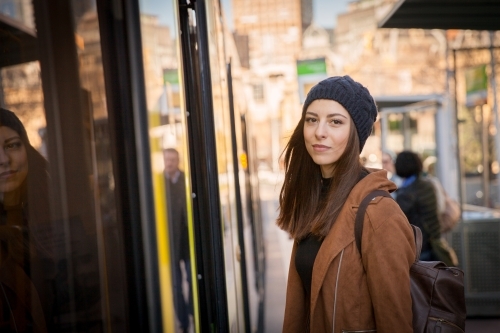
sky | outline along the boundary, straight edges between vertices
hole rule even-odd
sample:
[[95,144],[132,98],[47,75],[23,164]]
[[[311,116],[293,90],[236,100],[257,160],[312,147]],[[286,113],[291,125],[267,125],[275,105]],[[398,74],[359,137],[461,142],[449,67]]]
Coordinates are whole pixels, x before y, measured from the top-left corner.
[[[318,25],[325,28],[334,28],[336,24],[336,19],[337,15],[347,11],[347,7],[349,2],[354,0],[313,0],[313,21]],[[161,23],[173,27],[172,0],[140,0],[141,11],[150,14],[158,15]],[[233,29],[232,21],[231,6],[232,0],[221,0],[222,5],[225,10],[229,25]]]
[[313,19],[316,24],[322,27],[327,28],[334,28],[336,24],[336,19],[338,14],[347,12],[348,3],[353,0],[313,0]]
[[[336,18],[339,13],[347,12],[348,3],[353,0],[313,0],[313,21],[318,25],[325,28],[334,28],[336,23]],[[221,0],[224,8],[230,8],[232,0]]]

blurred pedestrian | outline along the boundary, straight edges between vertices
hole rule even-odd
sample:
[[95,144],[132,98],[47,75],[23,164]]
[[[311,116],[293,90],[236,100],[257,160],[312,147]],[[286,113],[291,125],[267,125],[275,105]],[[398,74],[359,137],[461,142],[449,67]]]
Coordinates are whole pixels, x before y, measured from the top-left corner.
[[[388,150],[384,150],[382,153],[382,168],[388,171],[388,179],[395,183],[398,188],[401,186],[403,179],[396,174],[395,167],[394,163],[396,158],[396,154],[393,152]],[[398,191],[395,191],[391,193],[392,198],[396,198],[397,192]]]
[[397,155],[395,166],[397,175],[403,178],[403,182],[397,192],[397,196],[396,200],[407,217],[410,223],[420,228],[422,232],[423,241],[420,259],[426,261],[434,261],[439,259],[432,247],[431,240],[437,240],[441,237],[438,213],[438,206],[436,192],[431,182],[427,180],[421,175],[423,167],[422,162],[417,153],[410,151],[403,151]]
[[284,150],[285,178],[280,197],[280,211],[277,224],[294,238],[289,271],[283,332],[332,332],[337,333],[349,331],[384,332],[412,332],[412,307],[409,271],[415,255],[415,248],[413,232],[404,214],[393,200],[383,197],[378,197],[370,203],[365,216],[361,256],[355,244],[354,219],[359,204],[365,196],[375,190],[393,191],[397,187],[388,180],[386,170],[369,170],[362,166],[359,156],[376,120],[377,109],[372,97],[367,89],[347,76],[335,76],[320,82],[310,90],[305,101],[301,118]]
[[163,149],[165,182],[167,187],[167,207],[170,235],[174,289],[174,300],[176,313],[180,326],[181,332],[188,332],[190,325],[190,317],[193,313],[192,308],[191,267],[190,261],[186,203],[185,174],[179,168],[180,159],[178,150],[172,148]]

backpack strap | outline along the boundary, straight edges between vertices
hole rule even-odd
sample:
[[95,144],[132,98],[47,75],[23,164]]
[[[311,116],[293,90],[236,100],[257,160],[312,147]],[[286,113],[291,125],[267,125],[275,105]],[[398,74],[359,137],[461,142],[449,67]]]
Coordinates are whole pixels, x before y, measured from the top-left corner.
[[[367,195],[362,201],[359,206],[356,214],[355,221],[355,237],[356,245],[361,257],[362,255],[361,248],[361,244],[365,212],[370,201],[372,201],[375,197],[379,196],[383,196],[388,197],[392,199],[392,197],[387,191],[381,190],[375,190]],[[416,250],[415,263],[419,260],[421,252],[422,244],[422,234],[421,230],[417,226],[410,224],[412,228],[414,235]]]
[[361,242],[363,229],[364,217],[367,207],[370,201],[372,201],[375,197],[379,196],[383,196],[388,197],[392,199],[391,195],[387,191],[383,190],[376,190],[371,192],[363,199],[358,208],[355,219],[355,237],[356,245],[361,256]]
[[411,224],[414,234],[416,249],[416,253],[415,262],[419,261],[423,240],[422,233],[419,227],[415,226],[416,225]]

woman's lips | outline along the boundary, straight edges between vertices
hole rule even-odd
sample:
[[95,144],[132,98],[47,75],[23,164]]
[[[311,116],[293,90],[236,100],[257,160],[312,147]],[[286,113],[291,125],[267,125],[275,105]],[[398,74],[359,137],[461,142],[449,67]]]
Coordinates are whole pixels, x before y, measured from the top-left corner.
[[314,144],[313,147],[314,150],[318,152],[322,152],[328,150],[329,148],[330,147],[318,144]]
[[16,171],[12,171],[10,170],[8,171],[7,171],[0,173],[0,179],[4,179],[8,178],[16,173]]

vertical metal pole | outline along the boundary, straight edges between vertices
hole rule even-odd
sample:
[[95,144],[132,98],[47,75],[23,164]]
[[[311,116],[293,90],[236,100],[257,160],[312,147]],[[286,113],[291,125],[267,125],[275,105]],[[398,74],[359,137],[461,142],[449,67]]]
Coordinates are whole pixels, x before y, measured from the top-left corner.
[[459,189],[462,179],[460,175],[460,169],[458,141],[458,126],[456,100],[456,89],[452,89],[451,82],[455,77],[450,64],[452,54],[450,53],[452,50],[447,41],[444,55],[446,63],[445,90],[443,101],[442,112],[437,113],[441,123],[437,126],[442,126],[449,127],[451,131],[440,131],[442,127],[438,127],[436,133],[438,141],[438,159],[439,175],[445,189],[451,197],[455,198],[459,197],[460,190]]
[[487,116],[485,105],[480,106],[476,106],[476,108],[480,108],[481,110],[482,126],[481,124],[482,142],[482,158],[483,170],[482,174],[483,194],[483,198],[482,202],[485,207],[490,207],[489,201],[490,197],[490,184],[489,180],[490,176],[489,171],[489,149],[488,145],[489,131],[489,120]]
[[246,332],[251,332],[250,303],[248,292],[248,286],[247,265],[245,239],[245,222],[243,218],[243,212],[241,190],[239,172],[238,146],[237,142],[235,108],[234,110],[233,86],[231,66],[231,60],[227,66],[228,92],[229,101],[231,136],[232,145],[233,165],[235,190],[236,208],[237,217],[238,239],[240,250],[240,265],[243,302],[244,326]]
[[[447,41],[444,54],[443,54],[446,65],[444,92],[441,102],[442,104],[436,113],[436,152],[438,160],[437,171],[444,188],[452,198],[458,198],[460,195],[460,185],[462,182],[460,175],[460,156],[458,146],[458,136],[456,98],[456,89],[452,89],[451,81],[455,78],[450,56],[454,56],[454,52]],[[442,130],[446,128],[450,130]]]
[[380,120],[381,124],[381,150],[383,151],[387,150],[387,145],[388,127],[389,129],[388,122],[388,114],[382,110],[381,110],[380,114],[381,116]]
[[404,145],[404,150],[413,150],[411,136],[412,138],[411,131],[411,127],[410,116],[409,112],[404,112],[403,115],[402,123],[402,127],[404,142],[403,147]]
[[[494,120],[495,124],[496,132],[494,139],[495,140],[496,156],[496,161],[499,162],[500,160],[500,129],[498,112],[497,93],[496,80],[495,65],[494,44],[494,32],[490,30],[490,66],[491,70],[490,81],[490,85],[492,90],[493,100],[492,112],[494,116]],[[500,181],[498,173],[497,175],[497,183],[496,181],[497,191],[498,203],[500,203]]]
[[465,193],[465,183],[463,180],[465,179],[465,175],[462,158],[460,151],[460,137],[458,111],[458,107],[457,94],[458,96],[457,87],[457,79],[456,75],[457,71],[457,65],[456,50],[453,50],[452,54],[453,56],[453,69],[454,101],[455,116],[456,122],[455,120],[456,142],[456,155],[458,171],[457,173],[458,177],[458,187],[457,185],[458,193],[458,197],[461,208],[461,211],[464,211],[462,206],[464,202],[463,193]]

